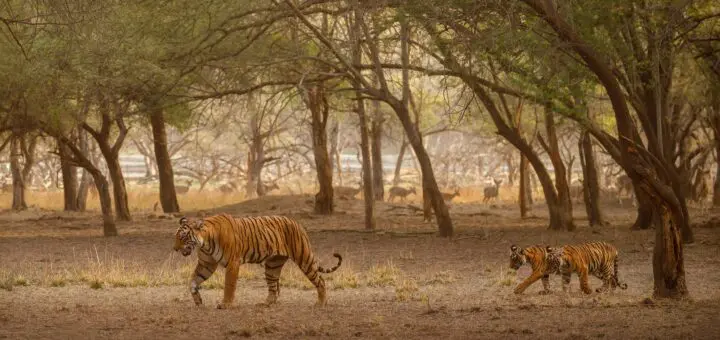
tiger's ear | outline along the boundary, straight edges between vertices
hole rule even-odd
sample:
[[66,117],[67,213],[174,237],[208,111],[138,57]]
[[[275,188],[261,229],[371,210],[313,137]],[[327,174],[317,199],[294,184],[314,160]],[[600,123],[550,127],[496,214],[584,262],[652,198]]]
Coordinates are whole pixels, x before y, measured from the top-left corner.
[[512,252],[517,252],[518,248],[517,246],[513,244],[510,248]]
[[546,246],[546,250],[547,252],[551,252],[555,251],[555,248],[551,246]]
[[179,223],[181,226],[185,225],[188,221],[187,217],[184,216],[179,219]]
[[201,219],[196,220],[196,222],[193,228],[193,229],[198,230],[198,231],[203,229],[204,223],[204,221],[201,217]]

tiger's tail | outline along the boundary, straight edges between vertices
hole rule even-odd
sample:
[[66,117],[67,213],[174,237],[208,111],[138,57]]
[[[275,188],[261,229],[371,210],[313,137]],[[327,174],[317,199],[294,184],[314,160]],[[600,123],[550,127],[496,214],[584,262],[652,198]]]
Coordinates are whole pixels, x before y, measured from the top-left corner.
[[321,273],[331,273],[335,271],[341,266],[342,262],[342,257],[340,254],[336,253],[334,253],[333,256],[337,258],[338,258],[338,262],[336,266],[332,267],[333,268],[326,269],[320,266],[317,270]]
[[615,259],[614,260],[614,279],[617,286],[624,290],[627,289],[627,284],[625,283],[621,283],[619,279],[618,272],[618,259],[619,255],[616,255]]

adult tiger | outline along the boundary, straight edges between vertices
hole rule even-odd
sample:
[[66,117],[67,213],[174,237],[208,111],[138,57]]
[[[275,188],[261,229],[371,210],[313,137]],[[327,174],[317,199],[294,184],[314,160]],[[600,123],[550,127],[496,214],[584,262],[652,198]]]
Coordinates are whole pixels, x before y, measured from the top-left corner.
[[609,286],[614,290],[616,286],[622,289],[627,289],[627,284],[619,282],[618,273],[618,250],[612,245],[602,241],[598,241],[576,245],[567,245],[557,248],[547,247],[548,261],[560,264],[560,272],[562,276],[562,282],[563,290],[566,291],[571,278],[571,273],[576,272],[578,276],[581,290],[586,294],[590,294],[592,291],[589,284],[588,275],[592,274],[603,281],[603,285],[595,290],[597,293],[606,292]]
[[544,289],[542,293],[549,293],[549,274],[559,274],[560,264],[560,257],[556,256],[549,256],[548,251],[551,247],[537,245],[524,248],[520,248],[515,245],[511,245],[510,267],[516,270],[528,263],[532,266],[532,274],[516,287],[514,291],[515,294],[521,294],[525,289],[538,280],[542,279]]
[[202,301],[198,287],[214,273],[218,265],[226,267],[224,294],[223,301],[216,307],[223,309],[229,307],[234,298],[239,266],[244,263],[264,263],[266,280],[269,292],[266,302],[269,305],[276,302],[279,292],[279,278],[283,266],[289,257],[294,261],[312,283],[316,286],[318,294],[318,305],[324,305],[326,300],[325,282],[319,273],[332,273],[342,264],[342,258],[338,253],[333,254],[338,260],[337,266],[329,269],[321,268],[311,249],[308,235],[302,226],[292,219],[280,216],[268,216],[235,218],[225,213],[193,221],[185,217],[180,218],[173,249],[187,256],[197,247],[198,261],[191,284],[191,294],[196,305],[201,305]]

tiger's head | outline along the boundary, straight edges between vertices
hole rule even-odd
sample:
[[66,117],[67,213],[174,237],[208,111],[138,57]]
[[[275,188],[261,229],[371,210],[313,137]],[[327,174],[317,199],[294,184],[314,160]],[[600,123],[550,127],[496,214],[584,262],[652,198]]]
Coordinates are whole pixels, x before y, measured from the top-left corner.
[[204,220],[199,219],[194,222],[189,221],[187,217],[181,217],[179,221],[180,226],[177,230],[175,236],[175,240],[173,248],[174,251],[180,251],[183,256],[189,256],[198,244],[202,247],[202,238],[197,233],[203,229]]
[[544,247],[539,245],[522,248],[515,245],[511,245],[510,264],[510,268],[516,270],[528,263],[533,267],[533,269],[545,267],[547,265],[548,251],[549,247]]
[[519,247],[515,245],[511,245],[510,268],[516,270],[518,269],[527,262],[527,257],[524,249]]

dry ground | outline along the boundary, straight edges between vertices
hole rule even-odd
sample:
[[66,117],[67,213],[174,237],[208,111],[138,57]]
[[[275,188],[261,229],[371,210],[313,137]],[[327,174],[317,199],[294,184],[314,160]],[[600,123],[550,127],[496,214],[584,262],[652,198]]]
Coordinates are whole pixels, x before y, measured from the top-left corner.
[[[341,252],[345,259],[340,271],[327,275],[329,302],[325,308],[312,308],[317,296],[293,264],[287,265],[281,281],[283,288],[278,304],[268,308],[255,305],[265,299],[266,290],[259,265],[245,265],[239,282],[234,307],[228,310],[213,309],[222,296],[222,273],[221,269],[201,290],[206,306],[195,308],[186,285],[196,257],[184,258],[170,251],[177,219],[136,211],[134,223],[119,224],[120,237],[103,238],[97,214],[65,214],[38,210],[0,215],[0,338],[23,339],[53,338],[114,339],[197,338],[406,338],[544,338],[717,338],[720,334],[720,271],[720,228],[696,228],[697,242],[685,248],[686,269],[691,298],[681,302],[655,302],[647,300],[652,288],[651,258],[654,236],[651,231],[629,232],[633,209],[607,208],[612,225],[592,232],[580,219],[578,232],[562,233],[547,231],[543,205],[534,207],[535,218],[519,220],[514,205],[488,206],[458,203],[451,208],[458,235],[451,241],[434,236],[435,226],[422,222],[421,217],[405,209],[387,210],[389,205],[379,204],[378,232],[362,232],[362,200],[338,201],[338,214],[324,218],[311,214],[310,196],[273,196],[216,209],[237,215],[284,214],[297,218],[308,228],[314,249],[326,266],[334,264],[331,252]],[[508,270],[509,245],[572,243],[591,240],[605,240],[621,249],[620,278],[629,284],[628,290],[582,296],[575,276],[569,294],[560,291],[560,277],[551,277],[552,295],[539,295],[539,282],[517,297],[511,290],[529,272]],[[577,205],[576,214],[582,216],[582,207]]]

